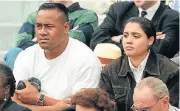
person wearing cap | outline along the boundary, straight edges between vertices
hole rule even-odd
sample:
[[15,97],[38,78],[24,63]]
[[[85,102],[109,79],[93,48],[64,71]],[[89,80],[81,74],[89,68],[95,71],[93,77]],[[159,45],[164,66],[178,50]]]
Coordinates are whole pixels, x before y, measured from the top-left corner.
[[112,4],[106,17],[101,25],[97,28],[93,34],[90,45],[91,49],[94,50],[95,46],[100,43],[111,43],[115,44],[121,48],[123,50],[121,39],[123,34],[123,26],[124,24],[129,18],[134,17],[144,17],[152,21],[152,22],[155,26],[156,30],[156,35],[157,35],[155,43],[153,47],[154,51],[167,57],[170,58],[174,57],[175,54],[178,53],[179,49],[179,13],[163,3],[158,0],[134,0],[130,2],[120,2]]
[[133,102],[132,99],[134,88],[139,81],[144,78],[151,76],[159,78],[167,85],[169,92],[171,105],[177,107],[179,102],[179,69],[178,65],[166,57],[162,55],[156,53],[152,50],[152,46],[155,41],[156,37],[156,31],[154,26],[152,22],[149,20],[143,17],[133,17],[128,20],[125,24],[123,35],[123,39],[122,43],[124,48],[125,54],[111,63],[104,67],[104,68],[101,74],[101,79],[99,85],[99,87],[105,90],[109,94],[110,98],[116,102],[118,111],[122,110],[123,111],[131,111],[130,107],[131,107]]
[[[90,41],[92,36],[92,34],[97,27],[98,25],[98,18],[95,12],[80,7],[79,3],[78,2],[74,2],[71,0],[48,0],[49,2],[54,3],[60,3],[65,5],[68,9],[68,11],[70,26],[69,36],[78,40],[82,42],[88,46],[90,45]],[[23,24],[18,33],[16,38],[17,38],[15,42],[16,46],[16,48],[14,48],[10,49],[4,58],[7,64],[13,69],[14,67],[14,62],[18,54],[23,50],[37,43],[37,39],[35,33],[35,25],[37,13],[37,11],[29,14],[26,20]]]
[[169,92],[167,87],[165,83],[163,83],[163,81],[157,78],[153,77],[148,77],[143,79],[136,85],[136,86],[134,90],[133,99],[134,104],[132,106],[133,111],[179,111],[179,109],[171,105],[169,102],[170,97],[169,96]]

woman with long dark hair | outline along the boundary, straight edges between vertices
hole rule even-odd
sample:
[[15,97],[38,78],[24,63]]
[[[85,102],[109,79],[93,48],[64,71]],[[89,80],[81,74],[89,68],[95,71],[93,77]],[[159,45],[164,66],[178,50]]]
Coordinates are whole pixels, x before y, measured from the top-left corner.
[[132,110],[130,108],[133,103],[132,101],[132,97],[135,85],[143,78],[145,78],[149,76],[153,76],[161,79],[167,85],[170,95],[170,103],[174,106],[178,107],[179,97],[179,70],[178,65],[173,62],[163,55],[157,54],[152,50],[153,44],[156,39],[156,31],[154,26],[152,22],[149,20],[143,17],[133,17],[128,20],[125,24],[123,35],[123,39],[122,41],[125,54],[104,68],[104,69],[101,75],[100,88],[105,89],[108,93],[111,99],[115,100],[117,104],[118,110],[119,111],[128,111]]
[[11,69],[8,66],[1,62],[0,65],[0,111],[32,111],[29,109],[19,105],[11,100],[11,98],[14,94],[15,90],[15,82],[16,82]]

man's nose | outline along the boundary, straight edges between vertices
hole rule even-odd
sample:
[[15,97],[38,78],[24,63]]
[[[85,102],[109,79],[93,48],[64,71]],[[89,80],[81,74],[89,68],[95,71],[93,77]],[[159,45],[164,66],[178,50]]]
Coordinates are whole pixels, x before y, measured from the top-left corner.
[[40,30],[40,35],[43,35],[41,36],[46,35],[47,35],[47,31],[45,27],[42,27]]

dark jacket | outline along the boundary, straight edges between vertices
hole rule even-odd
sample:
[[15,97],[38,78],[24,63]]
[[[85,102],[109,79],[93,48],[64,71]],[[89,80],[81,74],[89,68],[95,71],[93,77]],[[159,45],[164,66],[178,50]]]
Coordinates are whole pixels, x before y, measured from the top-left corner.
[[[102,72],[99,87],[106,90],[108,93],[111,99],[115,100],[117,103],[118,111],[130,111],[130,107],[132,106],[133,102],[133,98],[132,98],[134,90],[136,83],[133,73],[130,68],[128,60],[128,57],[125,55],[110,63],[112,64],[107,65]],[[160,79],[167,85],[170,95],[170,103],[174,106],[178,107],[179,97],[179,68],[175,63],[164,56],[155,53],[151,51],[150,52],[145,68],[143,72],[143,78],[150,76],[152,76],[156,77]]]
[[33,111],[25,107],[19,105],[10,99],[5,103],[5,104],[2,109],[1,111]]
[[[137,7],[135,6],[134,2],[119,2],[112,5],[111,6],[104,21],[103,22],[95,31],[93,34],[90,46],[92,50],[93,49],[94,49],[97,44],[102,43],[113,43],[121,47],[122,49],[122,44],[116,43],[111,40],[111,37],[114,36],[121,35],[123,34],[123,30],[124,24],[129,18],[134,17],[138,17],[139,12]],[[158,9],[153,17],[151,21],[155,26],[157,32],[162,32],[167,35],[166,36],[165,39],[161,40],[157,40],[154,45],[154,51],[160,54],[164,55],[169,58],[172,58],[179,50],[179,14],[177,11],[173,10],[168,6],[164,5],[164,3],[161,3]]]

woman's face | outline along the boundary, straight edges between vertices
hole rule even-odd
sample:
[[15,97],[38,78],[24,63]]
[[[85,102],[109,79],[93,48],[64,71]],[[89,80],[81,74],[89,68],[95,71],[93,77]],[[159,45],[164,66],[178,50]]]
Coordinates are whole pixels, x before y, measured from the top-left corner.
[[123,35],[123,46],[125,53],[128,57],[140,57],[144,55],[148,52],[149,48],[153,43],[154,39],[154,37],[150,37],[149,40],[147,36],[138,23],[134,23],[130,22],[126,24]]
[[4,100],[4,93],[5,91],[3,81],[3,77],[0,72],[0,102]]

